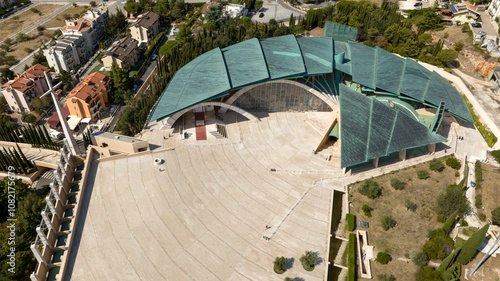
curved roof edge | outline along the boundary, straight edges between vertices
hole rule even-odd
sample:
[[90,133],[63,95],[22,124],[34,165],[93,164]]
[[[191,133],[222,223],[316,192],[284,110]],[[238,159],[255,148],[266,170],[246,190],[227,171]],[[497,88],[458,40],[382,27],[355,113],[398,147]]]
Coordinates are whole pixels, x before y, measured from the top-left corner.
[[250,39],[222,49],[216,48],[201,55],[182,67],[173,77],[163,92],[151,114],[149,121],[160,120],[188,107],[226,95],[232,90],[251,85],[261,84],[271,80],[305,77],[331,73],[335,70],[351,75],[353,81],[373,90],[382,90],[393,94],[413,98],[423,103],[438,107],[443,100],[447,112],[466,121],[473,122],[472,117],[464,100],[458,91],[437,73],[429,71],[412,59],[403,59],[380,48],[372,48],[353,41],[345,42],[336,41],[328,37],[308,37],[296,38],[293,34],[260,40]]

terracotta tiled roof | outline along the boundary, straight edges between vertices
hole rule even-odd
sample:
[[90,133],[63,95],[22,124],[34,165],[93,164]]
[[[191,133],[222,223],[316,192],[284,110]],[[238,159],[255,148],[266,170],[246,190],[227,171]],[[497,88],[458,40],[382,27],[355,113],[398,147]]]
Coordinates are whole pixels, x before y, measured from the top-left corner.
[[105,56],[113,56],[123,61],[125,57],[129,56],[132,52],[137,47],[138,43],[137,41],[127,36],[122,39],[117,43],[110,48],[105,54]]
[[149,11],[148,12],[138,17],[140,18],[132,25],[135,26],[141,26],[147,28],[151,27],[156,22],[159,20],[159,15],[156,14],[156,13]]
[[104,91],[109,83],[110,79],[109,77],[99,72],[95,72],[82,80],[69,94],[68,99],[75,97],[76,98],[89,102]]
[[15,89],[23,93],[34,86],[32,79],[38,79],[46,76],[44,74],[51,72],[48,68],[40,64],[36,64],[28,69],[23,73],[14,79],[4,84],[3,88],[10,86]]
[[90,24],[91,24],[89,20],[82,18],[80,18],[72,22],[72,24],[68,24],[60,29],[63,31],[65,31],[74,30],[82,32],[87,30],[90,28]]

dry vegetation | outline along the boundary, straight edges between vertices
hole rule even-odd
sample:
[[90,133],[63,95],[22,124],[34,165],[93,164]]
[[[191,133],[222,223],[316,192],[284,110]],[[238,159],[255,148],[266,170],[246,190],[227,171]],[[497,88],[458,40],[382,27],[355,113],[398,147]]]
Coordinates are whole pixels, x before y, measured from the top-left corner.
[[496,208],[500,206],[500,193],[498,192],[498,188],[500,180],[500,173],[499,168],[495,166],[482,163],[481,166],[483,178],[482,186],[480,190],[476,191],[482,195],[483,208],[482,212],[487,216],[488,221],[491,221],[491,211]]
[[86,10],[87,6],[76,6],[78,7],[71,6],[44,24],[42,25],[47,28],[57,27],[61,27],[65,25],[65,21],[64,16],[66,14],[70,15],[72,18],[75,14],[79,14]]
[[[42,34],[38,36],[38,31],[35,30],[27,34],[32,38],[36,36],[36,38],[20,43],[12,44],[11,51],[6,54],[9,56],[14,56],[17,61],[21,60],[29,54],[25,50],[25,48],[29,48],[35,50],[48,41],[49,41],[54,31],[49,30],[45,30]],[[1,65],[0,68],[5,67],[9,67],[6,65]]]
[[7,38],[24,29],[28,27],[37,21],[45,17],[52,12],[57,9],[61,7],[62,5],[39,4],[39,5],[34,6],[41,14],[34,13],[29,9],[25,11],[18,15],[20,19],[15,20],[11,17],[5,21],[0,24],[0,38],[3,38],[2,41]]
[[[352,196],[350,210],[356,217],[356,221],[369,221],[368,238],[369,244],[375,246],[374,252],[385,251],[391,255],[393,259],[398,258],[410,258],[419,251],[427,239],[428,231],[442,226],[442,223],[437,222],[437,214],[435,210],[436,198],[448,185],[456,183],[455,171],[448,166],[441,172],[429,171],[429,162],[375,178],[382,189],[382,196],[372,200],[356,191],[362,183],[354,184],[351,192]],[[397,280],[412,280],[417,267],[411,262],[394,261],[385,266],[376,264],[373,269],[374,276],[382,273],[393,274]],[[396,220],[397,226],[387,231],[382,230],[380,221],[381,216],[391,216]],[[404,189],[399,191],[394,189],[390,184],[391,178],[397,178],[405,183]],[[429,172],[430,178],[423,180],[418,179],[416,172],[422,168]],[[416,212],[406,211],[405,204],[406,199],[412,201],[417,205]],[[361,209],[364,203],[370,205],[372,218],[365,217]]]
[[468,265],[462,267],[462,276],[461,280],[466,280],[464,277],[467,271],[467,280],[474,281],[496,281],[500,280],[500,258],[497,253],[497,257],[489,257],[474,274],[472,277],[468,275],[470,273],[483,257],[484,255],[483,253],[479,253]]

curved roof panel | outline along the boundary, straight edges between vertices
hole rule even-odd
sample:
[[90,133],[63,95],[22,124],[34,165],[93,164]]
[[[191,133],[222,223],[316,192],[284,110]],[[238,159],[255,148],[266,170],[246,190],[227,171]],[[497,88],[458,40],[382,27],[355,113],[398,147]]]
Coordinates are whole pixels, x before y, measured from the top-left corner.
[[269,79],[269,74],[262,49],[258,39],[254,38],[222,49],[222,51],[226,64],[232,88],[239,88],[256,82]]
[[[413,60],[400,58],[379,48],[372,48],[353,41],[346,42],[336,41],[326,37],[313,37],[297,38],[291,35],[259,40],[251,39],[220,50],[219,48],[206,52],[184,66],[173,77],[158,101],[149,120],[160,120],[188,107],[228,94],[228,90],[241,88],[246,86],[263,83],[270,80],[304,77],[332,73],[334,69],[352,76],[353,81],[373,90],[378,88],[393,94],[407,96],[424,103],[428,103],[438,107],[444,100],[446,111],[458,117],[473,122],[472,116],[459,92],[442,77],[429,71]],[[332,88],[328,80],[322,87],[326,89]]]
[[270,75],[272,80],[287,78],[303,74],[306,72],[305,65],[300,48],[294,35],[287,35],[283,36],[265,39],[260,41]]

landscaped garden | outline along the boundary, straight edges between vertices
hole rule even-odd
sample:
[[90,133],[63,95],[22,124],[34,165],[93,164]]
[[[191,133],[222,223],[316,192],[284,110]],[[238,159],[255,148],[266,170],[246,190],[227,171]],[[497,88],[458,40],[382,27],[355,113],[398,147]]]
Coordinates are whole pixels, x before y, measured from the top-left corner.
[[[449,235],[450,231],[458,220],[459,216],[468,211],[470,207],[464,193],[464,185],[456,184],[459,179],[457,171],[464,168],[455,158],[443,158],[421,164],[375,178],[363,181],[352,185],[350,195],[350,212],[356,216],[356,222],[369,222],[369,229],[359,228],[367,231],[369,245],[375,246],[374,250],[379,262],[372,262],[372,273],[374,277],[389,278],[394,277],[398,280],[412,280],[442,275],[432,268],[424,267],[418,267],[414,264],[426,265],[430,258],[438,263],[451,254],[454,248],[454,242]],[[454,260],[447,268],[450,274],[457,270]],[[467,258],[461,257],[462,262]]]

